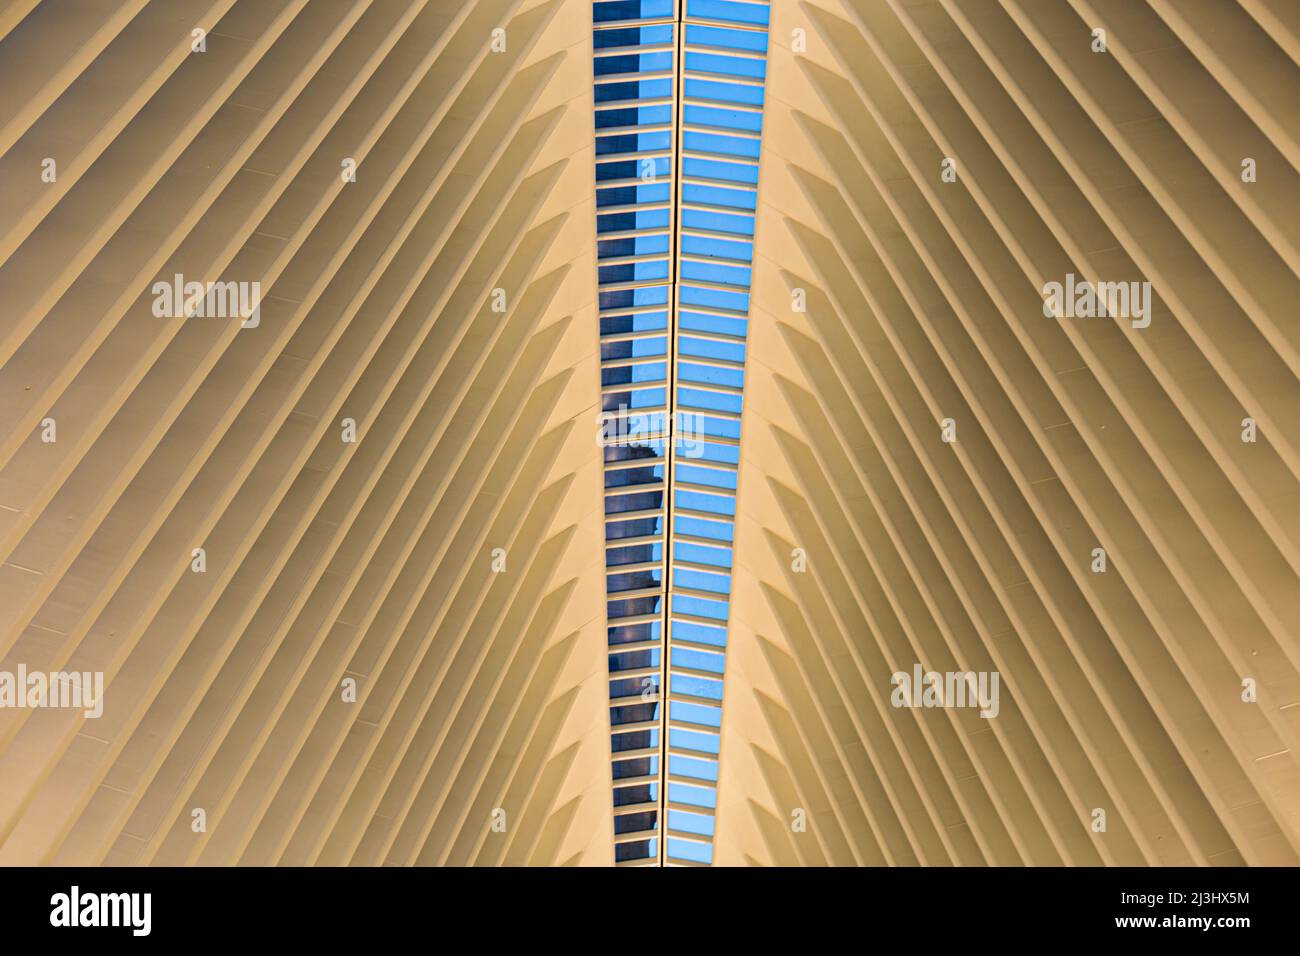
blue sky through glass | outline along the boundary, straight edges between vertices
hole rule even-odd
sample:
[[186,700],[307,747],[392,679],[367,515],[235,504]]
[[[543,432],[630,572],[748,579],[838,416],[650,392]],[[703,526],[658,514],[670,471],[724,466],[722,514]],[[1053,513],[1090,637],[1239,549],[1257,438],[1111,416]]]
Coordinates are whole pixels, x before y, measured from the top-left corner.
[[765,72],[769,5],[759,0],[597,0],[593,3],[598,274],[604,422],[610,704],[617,864],[709,864],[712,860],[736,494]]

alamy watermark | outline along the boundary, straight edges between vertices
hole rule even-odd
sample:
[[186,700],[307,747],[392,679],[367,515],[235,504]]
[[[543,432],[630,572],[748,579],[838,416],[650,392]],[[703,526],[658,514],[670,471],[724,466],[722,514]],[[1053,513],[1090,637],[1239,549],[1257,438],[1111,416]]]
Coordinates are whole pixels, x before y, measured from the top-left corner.
[[705,415],[679,410],[674,417],[663,411],[635,412],[624,405],[615,410],[602,411],[595,417],[598,426],[597,441],[600,446],[647,444],[653,441],[671,441],[678,454],[686,459],[703,457],[705,443],[709,438],[704,429]]
[[82,891],[78,885],[72,885],[68,893],[56,893],[50,899],[51,910],[49,921],[51,926],[63,928],[92,927],[116,927],[129,928],[136,937],[148,936],[151,931],[151,892],[98,893]]
[[237,281],[211,282],[185,281],[183,274],[176,273],[171,282],[159,280],[150,287],[154,297],[152,312],[155,317],[184,318],[196,317],[237,318],[241,320],[241,327],[247,329],[256,328],[260,322],[261,287],[258,281],[249,282]]
[[1068,273],[1064,283],[1054,281],[1044,284],[1042,294],[1044,299],[1043,314],[1050,319],[1111,317],[1118,319],[1130,319],[1132,328],[1147,328],[1151,321],[1151,282],[1093,282],[1077,279],[1073,273]]
[[897,708],[916,708],[979,707],[981,717],[988,719],[996,717],[1000,709],[999,697],[1000,681],[999,672],[925,671],[919,662],[913,666],[912,672],[898,671],[891,676],[891,684],[895,686],[891,696],[891,705]]
[[0,671],[0,708],[21,708],[82,709],[86,718],[95,719],[103,715],[104,672],[28,671],[26,664],[19,664],[16,672]]

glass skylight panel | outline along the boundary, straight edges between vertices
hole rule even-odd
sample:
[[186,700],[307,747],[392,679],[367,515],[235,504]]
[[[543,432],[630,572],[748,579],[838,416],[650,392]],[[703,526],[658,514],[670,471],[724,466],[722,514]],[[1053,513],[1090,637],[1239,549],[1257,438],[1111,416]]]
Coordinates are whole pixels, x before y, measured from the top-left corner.
[[711,864],[738,463],[767,41],[768,3],[755,0],[599,0],[593,2],[598,286],[599,290],[606,529],[606,575],[616,863]]

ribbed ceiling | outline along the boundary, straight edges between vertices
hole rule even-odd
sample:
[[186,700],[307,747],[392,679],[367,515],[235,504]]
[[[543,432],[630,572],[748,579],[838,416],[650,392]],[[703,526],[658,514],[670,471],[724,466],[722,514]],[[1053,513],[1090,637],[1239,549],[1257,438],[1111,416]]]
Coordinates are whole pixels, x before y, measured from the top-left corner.
[[[718,841],[720,863],[849,864],[1295,864],[1300,853],[1300,483],[1297,351],[1300,96],[1296,8],[1287,4],[863,0],[774,4],[747,401]],[[933,671],[999,672],[1001,712],[893,707],[891,677],[919,665]],[[1151,322],[1044,316],[1044,288],[1074,273],[1079,279],[1151,282]],[[1255,160],[1256,181],[1242,182],[1245,158]],[[1105,30],[1106,52],[1094,52],[1095,28]]]
[[[681,217],[662,249],[635,223],[632,251],[598,245],[592,0],[23,0],[0,16],[0,663],[0,864],[588,864],[1207,865],[1300,864],[1300,11],[1291,0],[784,0],[772,4],[767,54],[672,37],[668,120],[674,182],[661,201]],[[611,655],[606,499],[620,495],[597,433],[608,395],[659,387],[667,408],[713,410],[732,458],[653,475],[664,521],[636,573],[660,569],[647,619],[725,632],[725,703],[720,648],[689,637],[642,662]],[[640,783],[704,780],[706,795],[676,805],[669,785],[640,802],[667,818],[619,823],[612,799],[611,735],[665,729],[635,756],[660,760]],[[622,662],[721,722],[610,724],[611,670]],[[899,706],[896,681],[915,670],[999,676],[997,716],[966,706]],[[1043,307],[1052,287],[1150,282],[1150,312],[1088,317]],[[103,675],[103,710],[4,701],[17,673]],[[672,285],[672,315],[604,302],[600,287]],[[707,32],[764,3],[702,0],[688,11]],[[706,225],[730,201],[754,203],[753,238]],[[718,100],[718,81],[761,91],[758,103]],[[694,513],[704,494],[725,501],[713,519]],[[712,599],[726,608],[713,622],[690,617]],[[735,536],[695,541],[709,519]]]
[[[575,4],[160,0],[150,3],[47,3],[1,23],[0,78],[10,93],[0,127],[3,196],[0,485],[0,608],[4,669],[102,671],[108,681],[102,718],[66,709],[0,710],[0,863],[547,863],[610,858],[606,739],[572,714],[602,707],[587,677],[600,658],[599,463],[591,436],[595,373],[588,20]],[[258,319],[157,316],[154,281],[260,283]],[[42,182],[43,158],[55,160],[53,182]]]

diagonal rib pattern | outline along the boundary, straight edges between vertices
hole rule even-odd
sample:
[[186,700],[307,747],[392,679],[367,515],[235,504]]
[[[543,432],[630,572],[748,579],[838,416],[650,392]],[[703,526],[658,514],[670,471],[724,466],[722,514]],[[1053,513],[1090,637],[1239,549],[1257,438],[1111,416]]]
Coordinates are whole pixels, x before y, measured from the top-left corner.
[[587,716],[602,707],[600,571],[587,542],[599,538],[599,457],[589,429],[596,359],[587,329],[594,322],[588,24],[581,5],[552,0],[458,3],[351,0],[136,0],[120,3],[15,5],[0,21],[0,77],[12,94],[0,118],[0,170],[9,184],[0,203],[0,579],[0,670],[95,672],[105,679],[101,716],[59,707],[0,709],[0,862],[86,864],[455,864],[609,862],[608,760],[604,735]]
[[[717,844],[720,863],[841,864],[1295,864],[1300,853],[1300,483],[1297,338],[1300,119],[1295,10],[1280,4],[1105,0],[810,0],[774,6],[741,487]],[[1000,710],[987,719],[975,707],[910,705],[894,694],[916,669],[1000,675]],[[1135,283],[1128,305],[1091,311],[1083,283]],[[1077,294],[1053,312],[1054,283]],[[1141,315],[1141,283],[1150,282],[1149,311]]]

